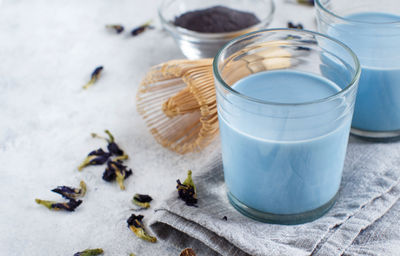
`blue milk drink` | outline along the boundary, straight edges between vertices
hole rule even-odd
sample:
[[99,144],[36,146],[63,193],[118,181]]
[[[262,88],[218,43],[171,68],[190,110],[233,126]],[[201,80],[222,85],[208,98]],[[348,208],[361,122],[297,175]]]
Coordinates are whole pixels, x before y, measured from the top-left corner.
[[284,29],[271,29],[253,32],[233,40],[222,48],[215,58],[213,64],[225,181],[230,202],[237,210],[245,215],[260,221],[283,224],[297,224],[313,220],[323,215],[334,204],[339,190],[360,72],[360,66],[357,57],[347,46],[332,38],[311,31]]
[[352,127],[363,131],[378,132],[393,132],[397,131],[400,135],[400,22],[400,16],[390,14],[369,12],[353,14],[344,18],[352,22],[334,24],[329,26],[326,33],[331,36],[338,39],[349,46],[359,57],[362,69],[354,113]]
[[[332,203],[339,189],[352,116],[346,110],[346,105],[339,99],[322,106],[302,103],[313,102],[333,96],[342,90],[339,86],[324,77],[293,70],[263,71],[243,78],[235,83],[232,87],[241,94],[259,100],[279,103],[302,104],[297,114],[293,110],[293,116],[288,112],[286,117],[282,117],[278,109],[268,113],[263,117],[251,114],[260,111],[259,106],[250,104],[235,97],[227,97],[228,106],[219,98],[219,117],[225,180],[230,199],[253,210],[274,215],[289,215],[307,212]],[[233,114],[225,115],[226,110]],[[300,113],[302,118],[296,117]]]

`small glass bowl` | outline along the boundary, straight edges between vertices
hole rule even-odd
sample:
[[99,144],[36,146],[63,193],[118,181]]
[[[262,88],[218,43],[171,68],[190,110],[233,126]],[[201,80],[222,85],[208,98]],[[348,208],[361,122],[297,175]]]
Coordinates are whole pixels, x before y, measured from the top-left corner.
[[[267,27],[272,20],[275,9],[275,6],[273,0],[232,0],[228,1],[220,0],[164,0],[159,9],[159,16],[163,26],[172,36],[185,56],[190,59],[207,58],[213,58],[221,47],[230,40],[241,35]],[[232,32],[222,33],[202,33],[193,31],[180,27],[174,25],[175,18],[187,12],[213,7],[218,5],[242,11],[253,13],[261,22],[245,29]]]

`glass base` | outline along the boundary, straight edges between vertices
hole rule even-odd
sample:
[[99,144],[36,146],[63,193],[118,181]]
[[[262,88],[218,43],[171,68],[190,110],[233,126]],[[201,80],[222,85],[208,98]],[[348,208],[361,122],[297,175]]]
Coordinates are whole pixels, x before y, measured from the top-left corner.
[[242,203],[229,192],[227,192],[228,198],[233,207],[241,213],[246,216],[261,222],[276,224],[280,224],[291,225],[300,224],[312,221],[320,217],[326,213],[335,203],[338,196],[338,193],[330,200],[326,203],[318,208],[313,210],[297,214],[276,214],[264,212],[251,208]]
[[400,130],[396,131],[376,131],[378,132],[361,130],[352,127],[351,130],[351,134],[361,139],[374,142],[391,142],[400,141]]
[[218,51],[223,45],[229,41],[229,39],[223,40],[218,41],[218,40],[207,42],[202,42],[201,40],[197,41],[196,40],[190,41],[189,41],[177,38],[176,42],[181,50],[182,53],[189,59],[196,60],[194,59],[209,58],[214,58]]

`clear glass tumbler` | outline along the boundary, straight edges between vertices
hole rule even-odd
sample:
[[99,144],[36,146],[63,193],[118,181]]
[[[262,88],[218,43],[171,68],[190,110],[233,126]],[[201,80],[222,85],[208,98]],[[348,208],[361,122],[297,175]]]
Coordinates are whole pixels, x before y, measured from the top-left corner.
[[339,41],[315,32],[289,29],[271,29],[250,33],[232,40],[222,48],[214,59],[213,68],[215,79],[225,181],[230,201],[235,208],[245,215],[260,221],[287,224],[295,224],[310,221],[324,214],[335,202],[340,184],[360,71],[358,59],[350,49]]
[[[273,0],[232,0],[228,1],[224,0],[164,0],[159,8],[159,16],[165,30],[169,32],[174,39],[184,55],[189,59],[208,58],[213,58],[222,46],[232,39],[243,34],[265,28],[269,25],[272,20],[275,9],[275,5]],[[174,25],[175,18],[185,13],[197,10],[209,8],[217,6],[222,6],[237,10],[253,13],[260,21],[260,22],[248,28],[236,31],[223,33],[202,33],[193,31],[180,27]]]
[[316,10],[319,32],[323,33],[338,39],[350,47],[356,54],[360,61],[362,70],[352,125],[352,134],[371,140],[379,141],[400,140],[400,2],[396,0],[354,0],[350,1],[344,0],[316,0]]

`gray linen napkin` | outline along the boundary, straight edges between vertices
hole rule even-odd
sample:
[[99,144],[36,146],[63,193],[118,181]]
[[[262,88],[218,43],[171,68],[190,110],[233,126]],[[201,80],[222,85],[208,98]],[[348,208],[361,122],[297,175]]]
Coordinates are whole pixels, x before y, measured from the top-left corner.
[[[199,200],[198,208],[186,206],[183,201],[179,200],[175,191],[163,206],[157,210],[151,222],[151,228],[160,238],[173,244],[179,248],[186,247],[191,247],[198,251],[200,255],[228,255],[233,256],[240,255],[339,255],[343,254],[354,255],[375,255],[390,252],[400,247],[400,243],[389,243],[399,237],[397,225],[399,217],[398,211],[391,210],[392,207],[400,209],[400,143],[367,143],[352,138],[349,143],[338,201],[330,211],[322,217],[310,223],[292,226],[267,224],[258,222],[241,215],[229,203],[226,195],[220,154],[216,155],[212,160],[194,180],[197,187]],[[381,230],[385,230],[385,237],[374,235]],[[393,229],[389,230],[386,223],[391,223]],[[227,216],[228,220],[222,220],[223,216]],[[394,246],[387,247],[387,243]]]

